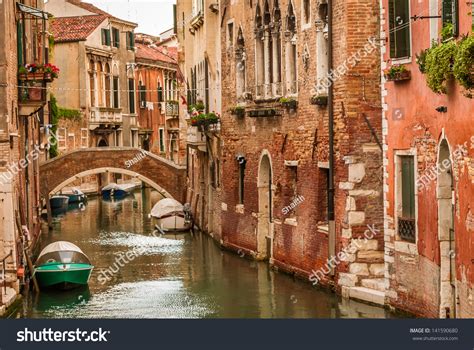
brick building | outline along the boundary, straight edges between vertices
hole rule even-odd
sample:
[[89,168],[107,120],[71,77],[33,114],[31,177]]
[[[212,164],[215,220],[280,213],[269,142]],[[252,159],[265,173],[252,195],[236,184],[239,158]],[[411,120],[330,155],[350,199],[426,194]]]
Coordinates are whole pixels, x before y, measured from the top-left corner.
[[186,160],[184,155],[185,145],[185,120],[180,118],[179,103],[179,89],[177,75],[177,48],[162,45],[157,38],[142,34],[137,34],[136,41],[136,89],[138,96],[138,121],[140,140],[140,147],[162,156],[179,164],[183,164]]
[[[474,317],[473,296],[474,271],[471,259],[474,254],[472,242],[474,216],[472,199],[474,195],[474,165],[473,160],[474,136],[472,91],[474,80],[471,66],[470,79],[471,93],[461,83],[469,88],[469,79],[459,80],[459,62],[463,54],[462,47],[470,42],[470,58],[472,63],[473,37],[473,5],[463,1],[447,1],[433,0],[420,2],[412,0],[395,1],[383,0],[381,36],[388,39],[382,50],[385,74],[383,78],[384,174],[385,251],[387,298],[390,305],[427,317]],[[454,75],[449,65],[443,68],[436,56],[436,51],[459,52],[454,58]],[[442,72],[447,69],[446,76],[455,76],[441,81],[432,80],[432,73]]]
[[58,136],[61,140],[60,151],[64,152],[77,148],[104,146],[138,146],[137,108],[135,87],[134,64],[135,60],[134,31],[136,24],[116,18],[92,5],[78,0],[50,0],[46,6],[47,11],[53,14],[55,19],[51,21],[51,29],[55,43],[54,54],[57,59],[57,64],[65,73],[52,86],[58,105],[64,109],[80,112],[81,116],[72,122],[66,115],[59,121]]
[[[42,206],[40,200],[39,175],[39,162],[45,159],[47,152],[47,138],[48,110],[47,105],[48,95],[46,89],[51,78],[45,71],[44,65],[49,62],[49,43],[47,35],[48,23],[48,16],[43,10],[43,0],[27,0],[22,2],[12,1],[0,1],[0,31],[2,35],[0,41],[0,260],[6,258],[6,271],[1,271],[0,284],[6,278],[7,296],[2,288],[0,292],[0,316],[4,313],[6,308],[15,300],[21,280],[21,274],[17,274],[17,269],[26,265],[22,248],[28,245],[34,245],[40,233],[40,218]],[[34,72],[32,66],[25,66],[35,64]]]
[[[188,139],[190,147],[197,143],[187,167],[198,170],[190,175],[191,190],[197,188],[202,198],[211,198],[215,205],[203,204],[222,224],[220,233],[210,230],[224,247],[261,259],[265,259],[278,268],[327,285],[333,285],[345,295],[380,303],[384,302],[383,228],[380,84],[380,56],[378,46],[378,2],[373,0],[356,2],[334,1],[333,52],[333,74],[328,76],[329,53],[328,22],[328,6],[326,1],[222,1],[218,4],[198,0],[178,2],[177,18],[181,61],[188,80],[189,100],[222,111],[220,134],[206,135],[205,139],[194,136]],[[333,85],[335,215],[334,227],[328,220],[329,140],[328,123],[328,93]],[[339,263],[334,271],[326,266],[328,259],[367,233],[367,224],[376,229],[378,235],[359,245]],[[216,29],[220,36],[220,44],[214,41]]]
[[[186,101],[186,105],[181,105],[181,113],[189,120],[192,110],[202,109],[201,113],[221,113],[221,67],[220,18],[221,10],[218,2],[209,0],[178,0],[176,11],[176,26],[178,43],[178,63],[187,87],[182,95]],[[218,127],[212,130],[204,130],[190,124],[187,133],[187,140],[186,154],[188,174],[188,196],[187,201],[191,204],[196,222],[202,230],[219,240],[221,236],[220,214],[221,208],[221,178],[222,174],[221,161],[221,140]]]

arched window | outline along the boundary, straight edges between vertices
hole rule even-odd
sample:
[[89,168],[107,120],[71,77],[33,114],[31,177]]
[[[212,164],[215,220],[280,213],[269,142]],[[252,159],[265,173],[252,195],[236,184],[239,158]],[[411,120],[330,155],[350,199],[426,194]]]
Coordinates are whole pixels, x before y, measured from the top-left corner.
[[244,94],[246,91],[246,62],[245,41],[243,35],[242,28],[239,28],[236,45],[236,90],[238,99],[242,99]]
[[273,29],[271,34],[273,51],[272,54],[273,58],[272,85],[272,92],[273,96],[282,96],[281,71],[282,64],[281,55],[281,50],[282,52],[281,43],[281,11],[279,7],[279,1],[275,0],[274,4],[273,19]]
[[98,92],[98,106],[103,108],[104,104],[104,74],[101,62],[97,62],[97,80],[98,84],[97,88]]
[[114,65],[112,74],[113,74],[112,82],[113,86],[113,107],[116,108],[120,108],[120,96],[119,91],[120,87],[119,78],[118,66]]
[[163,102],[163,90],[162,85],[160,81],[158,81],[157,86],[157,98],[159,103],[162,102]]
[[258,3],[256,7],[255,25],[255,29],[256,51],[255,55],[256,77],[256,94],[257,98],[263,97],[264,93],[264,86],[265,78],[264,69],[265,65],[264,56],[264,36],[263,19],[261,13],[260,5]]
[[110,67],[108,63],[106,63],[105,66],[105,104],[107,108],[110,108],[111,106],[111,74]]
[[273,44],[271,38],[271,14],[269,6],[268,0],[265,0],[263,19],[264,31],[264,86],[264,93],[265,97],[269,97],[272,95],[273,71],[273,50],[272,48]]
[[92,60],[90,60],[89,65],[89,79],[90,99],[90,103],[91,107],[95,107],[96,105],[95,93],[96,89],[96,83],[95,78],[96,80],[95,62]]
[[288,13],[286,21],[286,31],[285,35],[286,43],[285,45],[286,49],[286,60],[285,64],[286,68],[286,94],[296,94],[298,90],[297,85],[297,45],[296,18],[292,1],[290,1],[288,7]]

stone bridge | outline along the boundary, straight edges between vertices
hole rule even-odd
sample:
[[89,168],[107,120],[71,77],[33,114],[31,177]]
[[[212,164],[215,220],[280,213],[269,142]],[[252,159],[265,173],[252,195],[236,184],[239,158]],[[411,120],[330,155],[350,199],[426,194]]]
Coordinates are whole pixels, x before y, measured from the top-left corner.
[[57,157],[40,164],[40,188],[42,197],[46,198],[49,194],[54,193],[81,177],[103,173],[118,173],[138,178],[160,192],[164,196],[173,198],[184,204],[186,196],[186,167],[177,165],[166,159],[137,148],[113,147],[102,147],[98,148],[79,149]]

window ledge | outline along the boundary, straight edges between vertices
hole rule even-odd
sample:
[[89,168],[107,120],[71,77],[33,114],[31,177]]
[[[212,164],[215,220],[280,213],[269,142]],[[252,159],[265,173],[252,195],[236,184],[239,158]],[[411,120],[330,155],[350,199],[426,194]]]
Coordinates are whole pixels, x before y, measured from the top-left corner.
[[404,58],[395,58],[391,59],[392,64],[397,65],[404,64],[408,64],[412,63],[412,57],[406,57]]
[[395,251],[401,253],[408,254],[413,256],[418,255],[418,251],[416,243],[414,243],[403,241],[395,241]]

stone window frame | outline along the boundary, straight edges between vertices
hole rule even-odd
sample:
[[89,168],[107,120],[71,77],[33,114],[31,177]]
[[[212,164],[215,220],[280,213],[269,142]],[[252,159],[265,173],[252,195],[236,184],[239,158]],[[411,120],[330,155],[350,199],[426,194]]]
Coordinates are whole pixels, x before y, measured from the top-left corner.
[[[310,29],[312,26],[312,11],[311,5],[312,7],[311,0],[301,0],[301,27],[302,31],[304,31]],[[309,8],[309,17],[306,16],[305,9],[305,3],[306,1],[308,2]]]
[[[419,223],[418,200],[418,192],[416,184],[417,184],[418,176],[417,154],[416,147],[404,150],[394,150],[394,173],[393,177],[394,191],[394,231],[395,250],[407,252],[414,254],[417,250],[419,236],[418,221]],[[402,188],[401,187],[401,156],[412,156],[414,159],[414,172],[415,194],[415,243],[402,240],[398,233],[398,217],[401,210],[400,204]],[[396,247],[402,248],[403,245],[403,249],[399,249]]]
[[[226,24],[226,46],[228,49],[232,49],[235,45],[235,22],[233,18],[229,20],[228,20]],[[232,34],[230,30],[230,29],[232,29]]]
[[[80,148],[88,148],[89,146],[89,129],[87,128],[81,128],[80,131],[81,144]],[[85,137],[84,135],[85,133]]]

